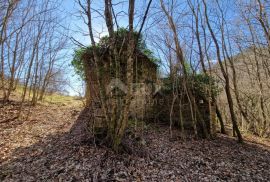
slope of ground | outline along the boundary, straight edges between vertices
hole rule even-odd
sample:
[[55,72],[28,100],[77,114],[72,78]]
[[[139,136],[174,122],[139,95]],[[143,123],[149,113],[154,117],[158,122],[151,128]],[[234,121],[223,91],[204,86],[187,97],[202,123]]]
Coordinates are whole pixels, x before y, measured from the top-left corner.
[[[145,155],[138,155],[137,153],[120,155],[116,154],[106,147],[97,147],[89,142],[83,142],[79,136],[80,132],[77,131],[76,134],[71,134],[70,129],[75,122],[80,122],[87,118],[82,111],[80,114],[80,108],[76,106],[59,104],[52,104],[48,105],[40,104],[34,108],[25,107],[24,113],[31,112],[24,121],[17,120],[0,124],[0,181],[110,181],[224,181],[270,181],[270,146],[267,141],[262,144],[255,138],[253,138],[253,143],[237,144],[235,140],[226,136],[220,135],[214,140],[186,140],[188,141],[179,140],[169,141],[169,135],[168,128],[162,127],[149,126],[145,131],[144,138],[146,142],[145,147]],[[6,116],[7,113],[15,112],[17,104],[16,102],[11,102],[1,108],[0,113]]]

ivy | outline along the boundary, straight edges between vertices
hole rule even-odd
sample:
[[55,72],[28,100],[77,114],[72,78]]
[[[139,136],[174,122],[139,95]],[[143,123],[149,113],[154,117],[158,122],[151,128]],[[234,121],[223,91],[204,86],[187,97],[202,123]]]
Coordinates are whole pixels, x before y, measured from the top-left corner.
[[[220,90],[217,83],[217,79],[209,75],[201,73],[202,74],[197,74],[191,77],[188,78],[194,83],[193,85],[193,89],[196,94],[204,98],[210,97],[209,92],[210,94],[211,92],[211,97],[216,98],[218,95],[220,91]],[[210,92],[209,91],[210,89]]]
[[85,76],[84,71],[82,58],[83,54],[85,54],[86,49],[84,48],[80,48],[76,50],[74,50],[73,59],[71,62],[71,64],[74,68],[75,73],[80,76],[83,80],[85,80]]
[[[220,90],[217,83],[217,79],[209,75],[201,73],[196,73],[198,74],[189,74],[187,77],[187,82],[195,95],[200,98],[206,98],[210,97],[210,93],[212,98],[216,98],[220,92]],[[180,89],[182,83],[183,77],[178,77],[177,81],[176,82],[174,81],[170,78],[163,78],[163,84],[162,93],[165,94],[171,94],[173,90],[174,87],[174,89],[176,88]],[[211,92],[209,92],[209,88],[210,90]]]
[[[81,48],[81,47],[75,50],[74,49],[73,59],[71,62],[71,64],[74,68],[76,74],[77,74],[83,79],[85,79],[85,76],[83,66],[83,57],[87,52],[90,53],[92,48],[92,46],[88,46],[87,48]],[[142,35],[140,35],[138,39],[137,45],[137,49],[147,56],[149,60],[157,64],[161,61],[155,57],[153,52],[149,49],[147,47]],[[122,45],[123,41],[128,38],[128,30],[124,28],[119,28],[118,30],[114,32],[114,34],[116,42],[115,42],[117,49],[121,50],[122,46],[123,46],[124,50],[126,50],[128,45],[126,44]],[[109,36],[103,36],[97,45],[97,49],[101,50],[108,47],[109,45]],[[138,38],[138,32],[134,32],[133,34],[134,38]]]

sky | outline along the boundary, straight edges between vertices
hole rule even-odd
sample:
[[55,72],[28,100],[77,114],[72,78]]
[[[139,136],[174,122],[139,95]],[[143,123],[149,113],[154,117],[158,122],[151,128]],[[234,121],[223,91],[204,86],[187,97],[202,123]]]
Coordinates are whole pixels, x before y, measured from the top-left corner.
[[[79,5],[77,1],[69,0],[63,0],[62,5],[63,10],[62,10],[66,17],[67,26],[69,31],[70,37],[74,39],[79,42],[85,46],[90,45],[90,41],[88,33],[88,29],[83,20],[82,16],[80,16],[80,9]],[[126,3],[117,3],[121,1],[116,0],[112,2],[117,4],[113,6],[115,12],[118,12],[116,16],[120,27],[128,27],[128,20],[127,11],[128,9],[127,5],[127,1],[123,1]],[[104,19],[97,13],[93,10],[93,18],[92,23],[95,35],[96,40],[98,43],[99,37],[107,35],[107,31]],[[83,93],[82,82],[79,78],[75,73],[72,67],[69,67],[68,74],[69,80],[70,78],[71,87],[67,89],[70,95],[78,95],[78,91]],[[135,6],[136,4],[135,15],[135,21],[134,25],[136,30],[140,26],[142,13],[144,13],[148,0],[137,0]],[[146,37],[153,31],[159,31],[157,26],[149,21],[150,22],[146,22],[145,29],[142,33]],[[103,14],[104,9],[103,0],[92,0],[92,9],[98,10],[100,14]],[[188,43],[192,42],[191,41],[190,29],[184,28],[181,29],[181,34],[179,38]],[[78,46],[72,43],[68,52],[69,56],[67,62],[71,63],[73,52]],[[179,1],[174,1],[178,3],[177,10],[185,12],[188,7]],[[191,21],[193,20],[187,20],[184,18],[191,18],[188,16],[179,16],[179,23],[184,22]],[[234,19],[233,15],[235,10],[231,9],[227,9],[227,15],[232,16],[231,19]],[[148,47],[153,50],[151,51],[156,51],[154,46],[148,43]],[[225,3],[235,3],[233,0],[229,0]],[[152,7],[155,7],[155,3],[160,1],[153,1]],[[212,60],[215,60],[215,57],[212,57]],[[225,7],[230,7],[229,5]],[[187,49],[189,49],[187,44]],[[211,18],[211,12],[210,15]]]
[[[62,5],[63,5],[61,11],[65,14],[66,18],[67,25],[69,30],[70,38],[74,39],[84,46],[90,45],[90,39],[88,33],[88,29],[84,22],[84,21],[80,14],[80,7],[76,1],[67,0],[63,0]],[[82,86],[83,82],[78,75],[77,76],[73,69],[71,65],[69,67],[67,75],[70,81],[70,85],[66,89],[70,95],[74,96],[84,92],[84,88]],[[100,37],[107,35],[107,31],[104,20],[97,13],[93,12],[93,27],[95,35],[95,39],[98,43]],[[75,49],[79,48],[79,46],[71,42],[70,48],[67,52],[68,56],[67,60],[70,64]],[[103,13],[103,1],[97,0],[99,1],[93,1],[92,8],[97,10],[101,13]],[[119,14],[119,26],[127,26],[127,19],[121,18],[122,14]],[[124,5],[120,4],[115,8],[118,8],[114,11],[123,11],[123,9],[129,9]]]
[[[74,39],[85,46],[91,45],[90,39],[88,33],[88,29],[84,22],[84,21],[80,14],[80,8],[79,4],[75,1],[69,0],[63,0],[61,10],[64,14],[66,18],[66,25],[71,39]],[[66,90],[67,90],[70,96],[78,95],[78,92],[83,92],[82,81],[75,73],[71,65],[69,67],[67,75],[70,81],[70,86],[68,86]],[[93,12],[93,27],[95,35],[95,39],[98,43],[99,38],[108,34],[107,31],[104,19],[97,13]],[[120,12],[115,16],[117,16],[119,27],[128,27],[128,20],[126,15],[128,8],[126,3],[121,3],[113,7],[116,12]],[[92,8],[98,11],[103,14],[104,8],[103,1],[99,0],[95,0],[97,1],[93,1]],[[68,56],[64,61],[71,62],[73,53],[79,46],[73,43],[72,42],[70,48],[67,52]],[[146,1],[136,1],[138,10],[142,10],[141,7],[146,7]],[[138,24],[135,19],[135,29]]]
[[85,35],[87,32],[87,28],[80,17],[78,17],[79,13],[79,8],[78,4],[74,1],[70,0],[63,0],[61,10],[65,16],[66,20],[65,19],[66,24],[64,25],[68,28],[66,28],[69,33],[70,43],[69,47],[67,51],[67,56],[64,61],[68,62],[68,70],[66,70],[66,74],[65,74],[68,78],[69,82],[70,82],[66,89],[67,90],[69,95],[73,96],[77,96],[84,93],[83,81],[81,79],[74,71],[73,66],[72,68],[71,63],[74,51],[79,47],[71,41],[72,38],[76,40],[82,44],[86,46],[90,44],[90,40],[87,35]]

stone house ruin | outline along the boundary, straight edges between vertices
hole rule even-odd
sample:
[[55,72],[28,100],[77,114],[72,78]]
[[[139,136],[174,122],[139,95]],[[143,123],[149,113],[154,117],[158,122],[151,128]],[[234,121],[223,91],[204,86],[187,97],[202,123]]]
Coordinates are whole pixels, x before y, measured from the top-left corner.
[[[164,122],[170,123],[170,118],[172,118],[174,124],[179,123],[179,118],[183,119],[185,128],[190,128],[193,121],[191,117],[189,104],[186,95],[183,95],[181,105],[178,101],[174,103],[173,109],[171,112],[172,98],[172,94],[163,92],[164,91],[156,89],[162,85],[158,81],[157,75],[158,65],[150,60],[146,55],[139,51],[136,51],[134,60],[134,93],[130,107],[130,118],[135,118],[144,120]],[[117,89],[119,94],[125,94],[126,57],[120,57],[120,80],[115,79],[113,70],[112,69],[112,63],[108,53],[105,52],[101,57],[102,63],[99,69],[102,69],[102,81],[106,88],[107,94],[115,94]],[[99,93],[99,89],[97,81],[96,72],[97,71],[93,61],[93,56],[91,53],[84,55],[83,59],[86,82],[86,102],[87,106],[95,107],[94,114],[100,118],[101,108],[98,102]],[[215,108],[213,104],[210,110],[208,102],[200,102],[202,103],[197,103],[202,116],[201,118],[206,124],[209,131],[215,129]],[[197,126],[199,133],[201,129],[200,122],[197,122]],[[199,120],[196,115],[196,120]],[[180,112],[180,105],[182,113]],[[199,101],[201,99],[195,99]]]
[[193,130],[193,121],[196,126],[199,135],[201,136],[203,129],[202,122],[204,122],[206,126],[208,133],[214,135],[216,132],[216,109],[215,105],[212,101],[209,108],[209,103],[198,96],[196,96],[196,104],[198,107],[199,113],[192,117],[190,105],[187,95],[185,93],[177,95],[177,99],[173,99],[174,97],[172,92],[163,92],[162,90],[154,95],[154,104],[153,106],[154,120],[161,123],[167,123],[171,122],[173,126],[181,127],[181,121],[185,130]]
[[[149,113],[152,108],[151,104],[153,103],[152,100],[157,80],[157,75],[158,65],[152,61],[144,54],[138,50],[137,50],[135,54],[134,63],[134,83],[133,81],[134,95],[130,107],[130,117],[143,118]],[[102,81],[105,86],[107,94],[116,94],[116,90],[118,90],[118,94],[125,94],[126,88],[126,76],[126,57],[122,56],[120,59],[119,70],[119,79],[115,79],[115,75],[114,66],[109,56],[108,52],[104,52],[102,56],[102,63],[103,64],[99,65],[102,72]],[[100,107],[98,103],[99,91],[98,83],[96,74],[97,68],[95,67],[92,55],[90,54],[85,54],[83,60],[86,83],[86,105],[94,104],[96,108],[97,112],[102,112],[98,108]]]

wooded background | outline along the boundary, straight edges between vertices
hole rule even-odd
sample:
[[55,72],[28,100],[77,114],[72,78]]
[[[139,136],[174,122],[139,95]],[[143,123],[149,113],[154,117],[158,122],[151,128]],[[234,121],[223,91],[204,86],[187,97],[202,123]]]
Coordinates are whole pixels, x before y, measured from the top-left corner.
[[[107,0],[98,3],[90,0],[78,0],[76,5],[77,11],[76,15],[85,24],[84,35],[90,39],[95,65],[100,64],[101,59],[98,51],[101,35],[107,34],[107,45],[111,58],[115,63],[115,69],[120,68],[117,61],[123,54],[122,49],[116,44],[118,39],[117,31],[123,27],[128,31],[124,38],[126,60],[127,64],[125,77],[127,88],[127,93],[123,98],[124,104],[117,104],[112,107],[108,104],[110,98],[105,91],[105,86],[102,82],[102,73],[96,71],[100,93],[100,104],[105,115],[108,128],[108,140],[116,151],[128,125],[129,107],[134,93],[132,87],[134,71],[134,52],[138,47],[139,40],[142,36],[145,44],[159,62],[159,78],[169,78],[174,103],[183,92],[187,95],[194,122],[198,111],[197,101],[194,89],[198,87],[206,102],[214,102],[222,133],[225,133],[225,125],[231,126],[239,141],[242,142],[241,132],[248,132],[263,137],[269,137],[270,133],[269,128],[270,121],[269,117],[270,101],[269,84],[270,68],[269,64],[270,42],[269,12],[270,2],[266,0],[208,0],[192,0],[178,1],[174,0],[124,1],[117,1]],[[70,41],[79,46],[78,49],[88,47],[79,40],[69,35],[68,28],[64,26],[66,20],[62,17],[67,15],[60,11],[63,2],[49,0],[35,1],[3,0],[0,4],[0,54],[1,64],[0,69],[2,102],[7,103],[12,92],[17,89],[21,89],[21,109],[25,102],[30,101],[33,106],[43,99],[46,94],[54,92],[64,92],[66,85],[71,84],[66,81],[66,55],[70,53]],[[217,84],[217,88],[212,85],[209,79],[214,79]],[[116,71],[114,77],[119,78],[119,72]],[[113,110],[113,115],[109,115],[109,110]],[[201,75],[198,83],[198,75]],[[205,137],[209,137],[206,131]],[[79,64],[75,65],[76,70]]]

